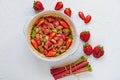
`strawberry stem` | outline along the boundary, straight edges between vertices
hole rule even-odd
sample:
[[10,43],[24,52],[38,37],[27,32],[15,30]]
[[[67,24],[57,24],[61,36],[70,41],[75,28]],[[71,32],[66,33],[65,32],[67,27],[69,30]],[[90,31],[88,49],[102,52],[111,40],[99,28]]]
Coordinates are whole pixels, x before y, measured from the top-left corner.
[[104,47],[99,45],[98,45],[100,50],[102,50],[103,52],[104,48]]
[[89,43],[86,43],[82,46],[85,47],[89,46]]
[[86,34],[90,31],[84,31],[84,34]]

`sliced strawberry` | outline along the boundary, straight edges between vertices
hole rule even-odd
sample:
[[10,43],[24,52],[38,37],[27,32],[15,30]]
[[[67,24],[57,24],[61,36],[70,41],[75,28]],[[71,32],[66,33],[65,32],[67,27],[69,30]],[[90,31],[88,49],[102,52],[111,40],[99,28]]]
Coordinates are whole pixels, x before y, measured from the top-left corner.
[[84,20],[85,20],[85,18],[84,13],[80,11],[78,14],[81,19]]
[[49,39],[50,40],[57,34],[53,32],[50,32]]
[[46,57],[54,57],[56,53],[55,51],[51,50],[46,54]]
[[67,16],[71,17],[71,12],[72,12],[70,8],[65,8],[64,12]]
[[41,18],[38,20],[37,27],[42,26],[40,25],[44,22],[44,18]]
[[89,15],[87,15],[84,21],[85,23],[89,23],[91,20],[91,16]]
[[69,38],[66,42],[66,48],[68,49],[70,46],[72,42],[71,38],[70,40]]
[[60,23],[64,28],[69,28],[69,25],[63,20],[61,20]]
[[61,2],[57,2],[55,8],[55,10],[59,10],[63,8],[63,3]]
[[89,56],[90,55],[92,54],[92,47],[89,43],[85,43],[84,47],[83,45],[83,50],[85,54]]
[[99,46],[99,45],[95,47],[94,47],[93,51],[93,55],[95,58],[99,58],[103,56],[104,54],[104,50],[103,46]]
[[38,44],[36,40],[34,38],[33,40],[32,38],[31,43],[36,50],[38,48]]
[[33,6],[34,10],[39,11],[40,10],[44,10],[44,8],[43,4],[39,1],[34,1]]

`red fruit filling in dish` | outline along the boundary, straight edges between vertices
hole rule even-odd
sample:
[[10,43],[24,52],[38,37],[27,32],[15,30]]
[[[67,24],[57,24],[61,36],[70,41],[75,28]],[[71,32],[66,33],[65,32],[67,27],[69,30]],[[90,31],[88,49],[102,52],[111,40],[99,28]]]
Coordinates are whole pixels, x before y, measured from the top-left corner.
[[62,54],[67,50],[68,50],[71,45],[72,41],[73,41],[73,37],[72,32],[68,23],[63,19],[59,17],[47,16],[46,17],[42,17],[37,20],[33,26],[32,30],[31,31],[31,43],[34,48],[39,52],[46,56],[47,57],[54,57],[58,56]]

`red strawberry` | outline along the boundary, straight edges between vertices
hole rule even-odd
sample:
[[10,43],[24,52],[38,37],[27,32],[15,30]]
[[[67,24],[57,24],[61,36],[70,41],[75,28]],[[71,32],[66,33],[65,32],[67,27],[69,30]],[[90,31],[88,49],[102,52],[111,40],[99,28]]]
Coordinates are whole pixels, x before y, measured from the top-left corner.
[[69,38],[66,42],[66,48],[68,49],[72,42],[71,38],[70,40]]
[[61,20],[60,23],[64,28],[69,28],[69,25],[63,20]]
[[87,15],[84,21],[85,23],[89,23],[91,20],[91,16],[89,15]]
[[92,54],[92,46],[88,43],[87,43],[83,46],[83,50],[85,54],[89,56],[90,55]]
[[84,20],[85,20],[85,18],[84,13],[80,11],[78,14],[81,19]]
[[42,18],[38,20],[37,27],[39,27],[43,22],[44,24],[44,18]]
[[46,57],[54,57],[56,53],[55,51],[51,50],[46,54]]
[[57,2],[55,8],[55,10],[59,10],[63,8],[63,3],[61,2]]
[[65,8],[64,13],[70,17],[71,17],[71,9],[69,8]]
[[51,32],[49,36],[49,40],[51,40],[56,34],[57,33]]
[[34,10],[39,11],[40,10],[44,10],[44,8],[43,4],[39,1],[34,1],[33,6]]
[[36,40],[34,38],[33,40],[32,38],[31,43],[36,50],[38,48],[38,44]]
[[90,32],[88,31],[84,31],[80,33],[80,39],[85,42],[87,42],[89,40],[90,36]]
[[104,50],[103,46],[97,45],[99,46],[96,46],[93,50],[93,55],[95,58],[99,58],[104,55]]

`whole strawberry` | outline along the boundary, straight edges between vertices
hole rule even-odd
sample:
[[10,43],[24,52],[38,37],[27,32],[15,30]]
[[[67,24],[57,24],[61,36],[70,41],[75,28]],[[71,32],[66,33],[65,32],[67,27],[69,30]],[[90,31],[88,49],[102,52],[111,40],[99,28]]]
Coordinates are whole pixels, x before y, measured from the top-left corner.
[[104,54],[104,50],[103,46],[97,45],[99,46],[94,47],[93,51],[93,55],[95,58],[99,58],[103,56]]
[[80,33],[80,39],[85,42],[87,42],[90,38],[90,32],[88,31],[84,31]]
[[71,17],[71,9],[69,8],[65,8],[64,12],[67,16]]
[[85,43],[84,47],[83,45],[83,50],[85,54],[89,56],[90,55],[92,54],[92,47],[89,43]]
[[37,11],[44,10],[44,8],[43,4],[39,1],[34,1],[33,6],[34,10]]
[[55,6],[55,10],[59,10],[63,8],[63,4],[60,0],[60,2],[57,2]]

